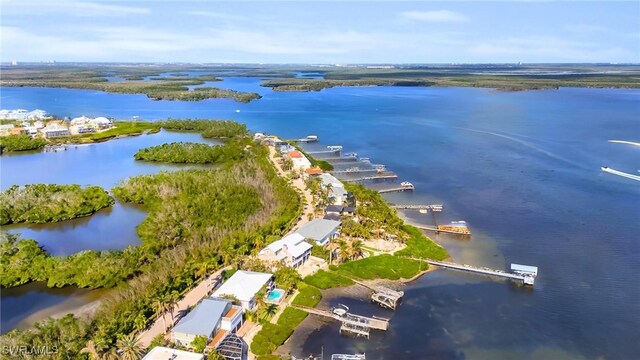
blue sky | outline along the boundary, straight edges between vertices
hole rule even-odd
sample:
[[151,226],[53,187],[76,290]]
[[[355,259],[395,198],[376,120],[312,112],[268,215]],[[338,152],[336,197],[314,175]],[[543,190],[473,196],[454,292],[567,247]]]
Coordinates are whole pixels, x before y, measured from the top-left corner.
[[201,62],[288,63],[440,63],[541,62],[640,62],[640,2],[557,2],[539,1],[483,2],[385,2],[373,1],[339,2],[335,1],[303,2],[132,1],[1,0],[1,61],[38,61]]

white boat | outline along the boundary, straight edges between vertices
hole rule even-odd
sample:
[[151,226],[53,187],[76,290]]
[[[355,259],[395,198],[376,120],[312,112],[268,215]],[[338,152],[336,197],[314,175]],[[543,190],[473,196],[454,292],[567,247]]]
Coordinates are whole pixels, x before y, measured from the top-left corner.
[[601,167],[601,170],[608,173],[631,179],[638,181],[640,181],[640,176],[627,173],[609,168],[610,167]]
[[305,138],[309,141],[316,141],[318,140],[318,136],[314,135],[309,135]]
[[333,308],[332,310],[333,314],[337,315],[341,317],[346,315],[348,313],[349,309],[346,305],[340,304],[339,305]]
[[407,181],[401,182],[401,187],[403,187],[405,189],[409,189],[413,190],[414,189],[414,185],[411,183]]

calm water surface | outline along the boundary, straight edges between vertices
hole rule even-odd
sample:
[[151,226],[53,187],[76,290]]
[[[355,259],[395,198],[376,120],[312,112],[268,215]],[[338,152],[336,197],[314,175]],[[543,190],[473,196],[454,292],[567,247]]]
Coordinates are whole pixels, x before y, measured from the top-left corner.
[[[521,289],[504,282],[453,272],[437,271],[407,286],[405,302],[393,316],[390,330],[367,341],[340,337],[335,324],[321,328],[308,339],[295,334],[291,340],[300,344],[299,355],[318,353],[323,345],[325,353],[364,351],[369,359],[528,359],[582,358],[631,359],[640,354],[640,286],[636,276],[640,273],[639,183],[600,172],[600,165],[634,173],[640,168],[640,148],[606,142],[611,139],[640,141],[640,90],[574,89],[504,93],[484,89],[376,87],[328,89],[320,92],[300,93],[275,92],[259,87],[256,79],[230,78],[223,83],[262,93],[263,99],[246,104],[221,99],[192,102],[151,101],[142,95],[122,95],[79,90],[24,88],[2,89],[3,108],[41,108],[61,116],[100,115],[127,118],[138,116],[147,119],[177,117],[235,119],[247,123],[250,129],[295,138],[315,133],[325,145],[340,144],[389,168],[416,185],[416,192],[390,195],[393,202],[444,203],[445,209],[437,221],[466,220],[474,234],[470,241],[443,236],[439,238],[459,262],[505,269],[512,262],[539,266],[540,273],[533,291]],[[354,310],[364,314],[382,311],[355,299],[336,299],[341,302],[352,301]],[[428,223],[433,220],[425,215],[407,213],[408,217]],[[6,170],[22,166],[18,162],[2,167],[4,187]],[[30,172],[27,164],[19,172]]]

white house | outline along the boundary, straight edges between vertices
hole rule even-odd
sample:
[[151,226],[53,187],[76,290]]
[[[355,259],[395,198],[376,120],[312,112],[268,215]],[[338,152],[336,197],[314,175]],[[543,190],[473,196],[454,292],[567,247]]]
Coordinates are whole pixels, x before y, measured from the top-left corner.
[[166,347],[156,346],[141,359],[144,360],[204,360],[204,354],[200,354],[186,351],[169,348]]
[[45,138],[51,138],[67,136],[71,135],[71,134],[68,128],[62,125],[58,124],[49,124],[49,125],[39,130],[44,134]]
[[342,205],[347,199],[347,192],[344,187],[343,183],[336,178],[332,174],[324,173],[318,176],[323,187],[324,188],[329,187],[329,199],[332,204],[338,205]]
[[315,219],[301,226],[296,232],[296,233],[307,239],[312,239],[320,245],[325,246],[328,244],[331,239],[336,238],[339,234],[339,227],[341,222],[336,220],[320,219]]
[[264,285],[269,291],[273,285],[273,274],[238,270],[212,294],[215,297],[224,297],[226,294],[234,297],[240,301],[244,310],[251,310],[256,306],[255,297]]
[[305,241],[305,237],[297,233],[293,233],[285,237],[270,244],[262,250],[260,252],[258,256],[261,259],[267,261],[283,261],[285,265],[296,268],[302,265],[307,261],[311,254],[312,245]]
[[110,128],[113,126],[112,121],[105,117],[97,117],[95,118],[90,120],[89,122],[94,125],[98,127],[101,130]]
[[287,155],[291,159],[293,164],[293,168],[300,171],[307,171],[305,170],[311,167],[311,163],[310,162],[301,152],[296,150],[291,150],[293,151],[288,151]]
[[73,126],[83,125],[91,121],[92,119],[88,117],[84,116],[80,116],[80,117],[73,118],[70,122],[70,125]]
[[184,346],[191,346],[192,341],[198,336],[205,336],[210,347],[215,347],[227,334],[236,332],[242,324],[242,316],[243,312],[240,306],[233,305],[230,300],[215,298],[206,298],[197,305],[183,318],[178,323],[172,330],[172,340],[178,344]]

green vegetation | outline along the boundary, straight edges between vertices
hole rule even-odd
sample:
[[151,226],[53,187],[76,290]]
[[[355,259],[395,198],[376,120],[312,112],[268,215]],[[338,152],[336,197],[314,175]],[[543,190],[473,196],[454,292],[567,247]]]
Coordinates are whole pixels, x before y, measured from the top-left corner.
[[194,351],[198,353],[202,353],[207,345],[208,341],[207,337],[201,335],[197,335],[191,343],[191,347],[192,346]]
[[[150,213],[137,229],[142,242],[141,246],[120,251],[84,252],[61,258],[48,257],[35,243],[9,239],[4,242],[1,261],[3,278],[8,274],[19,282],[34,280],[48,280],[49,285],[74,284],[81,286],[118,286],[103,303],[95,315],[87,321],[77,321],[82,328],[75,333],[75,337],[64,344],[49,334],[68,330],[69,325],[56,321],[51,321],[47,330],[38,327],[27,331],[13,331],[3,336],[3,341],[29,346],[42,343],[70,350],[53,357],[58,359],[78,358],[81,349],[90,344],[100,346],[100,353],[111,352],[121,336],[146,328],[161,308],[155,305],[174,301],[217,268],[249,254],[256,248],[264,246],[268,238],[286,233],[301,211],[300,199],[295,191],[276,173],[267,156],[267,150],[260,146],[250,145],[242,150],[247,153],[244,158],[224,163],[216,170],[191,170],[136,177],[126,180],[113,190],[120,200],[142,204]],[[13,275],[19,269],[35,269],[24,276]]]
[[375,234],[379,234],[383,229],[384,233],[394,235],[403,238],[407,237],[403,230],[403,226],[404,222],[398,217],[396,211],[390,207],[385,199],[380,194],[373,190],[368,189],[362,185],[350,184],[345,184],[345,189],[353,193],[357,201],[356,215],[363,220],[358,223],[351,221],[346,221],[342,229],[341,233],[347,236],[370,238]]
[[425,262],[387,254],[366,258],[359,260],[344,263],[338,266],[337,272],[345,275],[367,280],[374,279],[384,279],[395,280],[412,278],[420,272],[428,269],[428,264]]
[[449,257],[449,255],[445,249],[429,239],[418,229],[410,225],[403,225],[403,230],[411,236],[405,240],[407,247],[395,253],[396,256],[402,256],[420,258],[426,258],[436,260],[443,260]]
[[432,81],[422,80],[388,79],[369,79],[347,80],[332,80],[310,79],[304,79],[296,78],[294,79],[273,79],[263,82],[261,86],[270,87],[276,91],[319,91],[328,88],[343,86],[431,86],[435,84]]
[[349,286],[355,283],[350,279],[334,272],[330,272],[321,270],[316,273],[312,275],[308,276],[304,279],[305,282],[320,289],[325,289],[337,287]]
[[241,148],[239,149],[235,146],[216,146],[200,143],[192,143],[174,142],[176,143],[165,144],[141,149],[133,156],[137,160],[159,162],[182,163],[216,164],[239,160],[243,158],[244,154]]
[[83,188],[78,185],[57,185],[35,184],[22,187],[16,185],[0,193],[0,225],[25,222],[30,223],[37,223],[56,222],[90,215],[101,209],[112,205],[114,201],[105,190],[97,186],[91,186]]
[[322,293],[315,287],[301,282],[298,286],[299,293],[296,297],[292,302],[292,305],[311,307],[315,307],[322,299]]
[[245,124],[241,124],[233,121],[219,120],[185,119],[173,119],[169,119],[158,123],[164,129],[172,131],[191,131],[198,132],[205,138],[222,138],[241,137],[246,136],[248,132]]
[[82,138],[87,138],[92,141],[98,142],[112,139],[119,136],[138,135],[145,133],[154,133],[159,131],[160,127],[158,123],[142,121],[116,121],[114,123],[115,127],[105,131],[84,136]]
[[130,80],[136,77],[129,77],[129,81],[109,82],[102,77],[87,77],[63,78],[57,77],[33,79],[28,77],[13,76],[14,79],[5,78],[0,82],[0,86],[15,87],[39,87],[85,89],[102,91],[111,93],[134,94],[144,94],[152,100],[166,100],[197,101],[214,98],[229,98],[239,102],[247,103],[253,100],[261,98],[260,94],[208,87],[195,88],[191,92],[187,86],[204,84],[204,80],[196,78],[192,79],[188,78],[154,80],[148,81],[142,81]]
[[267,323],[263,324],[261,329],[254,337],[251,344],[251,351],[255,354],[261,356],[267,356],[273,352],[289,338],[296,328],[306,317],[307,313],[301,310],[290,307],[287,307],[283,312],[278,319],[277,324]]
[[47,144],[46,140],[38,137],[32,139],[30,135],[22,134],[20,135],[13,135],[0,137],[0,154],[4,152],[22,151],[37,150],[41,149]]

